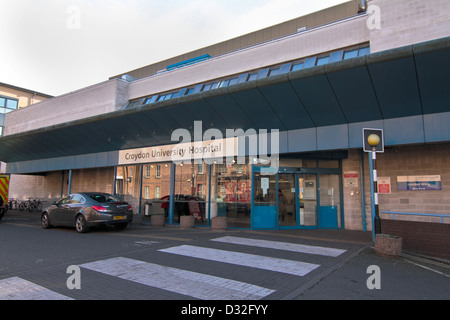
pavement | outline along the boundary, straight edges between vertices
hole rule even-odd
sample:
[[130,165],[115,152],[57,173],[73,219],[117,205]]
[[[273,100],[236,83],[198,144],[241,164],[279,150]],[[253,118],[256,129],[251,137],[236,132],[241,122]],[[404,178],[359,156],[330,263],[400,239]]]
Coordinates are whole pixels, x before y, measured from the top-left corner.
[[[210,240],[212,234],[219,237],[226,236],[241,236],[249,238],[263,238],[268,240],[280,242],[346,248],[348,252],[336,262],[325,264],[320,273],[317,273],[299,286],[268,297],[267,299],[280,300],[450,300],[450,262],[409,252],[404,252],[398,257],[391,257],[379,256],[374,251],[371,232],[366,232],[342,230],[278,230],[264,231],[233,229],[225,231],[214,231],[207,227],[197,227],[193,229],[181,229],[175,225],[167,225],[163,227],[154,227],[134,222],[131,227],[125,230],[120,236],[127,237],[140,237],[144,240],[150,232],[153,238],[168,239],[190,239],[196,241]],[[40,215],[36,212],[8,211],[0,224],[30,225],[39,228]]]

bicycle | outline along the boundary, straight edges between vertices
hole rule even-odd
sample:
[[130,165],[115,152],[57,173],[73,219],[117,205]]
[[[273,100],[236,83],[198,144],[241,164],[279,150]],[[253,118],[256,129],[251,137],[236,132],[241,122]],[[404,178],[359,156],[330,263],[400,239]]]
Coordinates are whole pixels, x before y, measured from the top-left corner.
[[42,210],[42,204],[40,200],[38,199],[30,199],[20,202],[19,206],[19,210],[22,211],[23,211],[26,209],[31,212],[35,210]]
[[41,199],[34,199],[30,201],[30,209],[28,210],[32,211],[36,210],[41,211],[42,209],[42,204],[40,200]]
[[19,202],[14,198],[10,198],[8,202],[9,202],[9,209],[14,210],[20,209],[19,208]]

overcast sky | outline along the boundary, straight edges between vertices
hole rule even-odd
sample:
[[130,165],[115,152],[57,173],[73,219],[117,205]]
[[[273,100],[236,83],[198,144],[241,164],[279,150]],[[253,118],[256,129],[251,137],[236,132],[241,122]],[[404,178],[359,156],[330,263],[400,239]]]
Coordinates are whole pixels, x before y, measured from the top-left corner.
[[341,3],[348,0],[168,0],[0,0],[0,82],[9,84],[52,95],[59,95],[107,80],[109,77],[226,40]]

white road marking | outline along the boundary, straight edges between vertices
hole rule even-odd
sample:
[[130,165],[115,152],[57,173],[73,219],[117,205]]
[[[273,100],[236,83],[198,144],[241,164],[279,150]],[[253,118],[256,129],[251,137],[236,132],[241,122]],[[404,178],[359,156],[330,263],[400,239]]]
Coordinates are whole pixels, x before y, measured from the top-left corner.
[[80,267],[113,276],[145,285],[162,289],[200,299],[209,300],[259,300],[274,292],[273,290],[246,283],[204,274],[193,272],[126,258],[120,257],[80,265]]
[[290,274],[298,276],[303,276],[307,274],[320,266],[320,265],[303,262],[261,256],[250,254],[227,251],[186,245],[179,246],[160,250],[159,251],[168,253],[214,261],[227,263],[261,269]]
[[263,240],[259,240],[247,238],[234,237],[230,236],[226,236],[221,238],[211,239],[213,241],[249,246],[282,250],[294,252],[303,253],[333,257],[337,257],[347,251],[345,250],[338,249],[316,246],[312,246],[299,244],[280,242]]
[[28,281],[17,277],[11,277],[0,281],[0,300],[73,300],[73,299],[58,293],[52,291]]

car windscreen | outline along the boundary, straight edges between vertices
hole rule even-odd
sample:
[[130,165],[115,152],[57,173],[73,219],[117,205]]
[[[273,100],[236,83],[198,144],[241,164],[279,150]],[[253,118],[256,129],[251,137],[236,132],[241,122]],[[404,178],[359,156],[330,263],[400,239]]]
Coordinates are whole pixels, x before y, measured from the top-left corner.
[[112,195],[104,194],[87,194],[87,196],[88,196],[95,201],[103,203],[108,202],[113,203],[122,201]]

